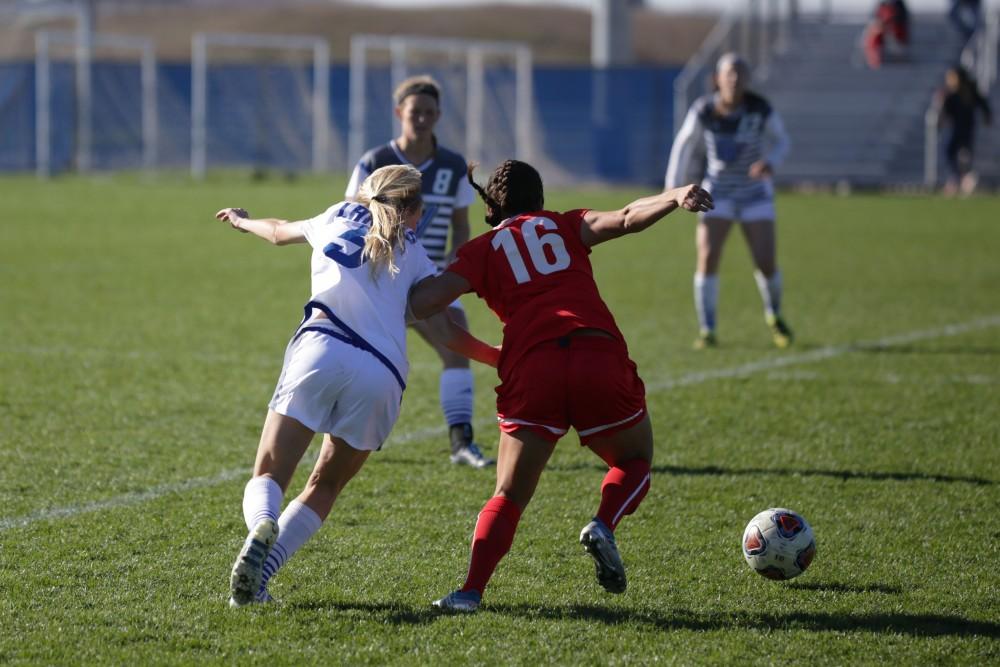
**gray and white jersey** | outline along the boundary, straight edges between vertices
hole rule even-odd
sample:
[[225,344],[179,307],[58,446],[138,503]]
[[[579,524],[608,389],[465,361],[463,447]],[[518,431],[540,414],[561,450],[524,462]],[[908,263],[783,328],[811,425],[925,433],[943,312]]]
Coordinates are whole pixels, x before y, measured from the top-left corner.
[[701,97],[691,107],[674,141],[665,180],[666,188],[676,187],[686,182],[696,156],[700,152],[705,156],[706,166],[702,186],[710,192],[717,201],[725,199],[743,203],[770,199],[773,195],[773,187],[769,179],[754,179],[749,176],[749,168],[755,161],[764,160],[776,169],[786,156],[790,146],[790,141],[778,114],[762,96],[746,92],[742,106],[730,116],[720,116],[716,109],[716,93]]
[[[418,239],[432,261],[443,269],[446,255],[453,210],[467,208],[475,201],[475,193],[466,177],[467,169],[466,161],[461,155],[437,145],[435,154],[421,165],[412,165],[420,171],[422,176],[422,192],[426,214],[431,214],[417,231]],[[363,181],[376,169],[389,165],[411,165],[409,161],[393,140],[365,153],[355,168],[345,193],[347,199],[354,199]]]

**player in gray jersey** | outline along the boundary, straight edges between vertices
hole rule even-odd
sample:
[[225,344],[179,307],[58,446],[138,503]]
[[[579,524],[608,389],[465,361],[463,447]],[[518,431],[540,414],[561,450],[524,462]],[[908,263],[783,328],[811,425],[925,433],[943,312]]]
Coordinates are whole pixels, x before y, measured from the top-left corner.
[[[429,257],[442,271],[450,262],[455,250],[468,240],[470,235],[468,208],[475,199],[475,193],[466,178],[467,164],[462,156],[439,145],[433,131],[440,116],[440,87],[430,76],[417,76],[404,80],[394,91],[395,113],[400,122],[401,132],[397,138],[365,153],[355,168],[345,194],[348,199],[354,199],[366,177],[379,168],[389,165],[411,165],[421,172],[425,212],[416,234]],[[447,317],[467,330],[467,319],[459,301],[455,301],[446,312],[413,324],[414,329],[435,349],[444,364],[439,385],[440,402],[450,436],[452,462],[482,468],[492,464],[493,460],[485,457],[473,439],[473,377],[468,360],[444,345],[449,329]]]
[[781,315],[782,276],[776,261],[776,246],[774,192],[770,176],[787,154],[790,144],[779,115],[763,97],[747,90],[749,69],[745,61],[734,53],[726,53],[717,62],[715,77],[717,91],[699,99],[692,105],[674,141],[664,184],[669,189],[688,181],[692,168],[704,165],[705,171],[702,187],[713,194],[715,209],[701,216],[697,230],[697,267],[694,279],[694,295],[700,330],[694,346],[698,349],[716,346],[716,306],[718,298],[718,268],[723,246],[734,220],[739,220],[756,268],[755,278],[764,306],[765,320],[771,330],[775,345],[782,349],[792,342],[792,332]]

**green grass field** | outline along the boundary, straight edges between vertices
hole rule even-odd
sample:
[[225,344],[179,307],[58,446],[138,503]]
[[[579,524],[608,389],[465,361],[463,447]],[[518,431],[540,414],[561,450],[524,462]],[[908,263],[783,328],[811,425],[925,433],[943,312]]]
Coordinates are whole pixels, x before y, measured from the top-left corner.
[[[437,362],[427,347],[413,339],[410,384],[392,441],[348,487],[322,531],[275,578],[270,589],[280,604],[234,611],[226,607],[229,568],[245,534],[240,500],[285,345],[308,296],[308,249],[274,248],[211,219],[219,207],[242,204],[256,214],[296,218],[315,214],[337,198],[344,182],[253,183],[232,176],[197,185],[170,177],[154,183],[123,177],[41,183],[27,177],[0,179],[0,663],[9,664],[585,664],[999,664],[1000,649],[1000,199],[790,196],[779,198],[779,251],[786,284],[785,311],[799,338],[787,352],[770,347],[744,243],[733,235],[723,264],[719,350],[692,352],[693,217],[676,213],[646,233],[602,246],[593,253],[595,272],[647,384],[657,443],[652,490],[637,514],[623,521],[617,535],[631,584],[626,595],[612,597],[599,588],[576,536],[596,508],[602,469],[572,435],[562,442],[476,617],[437,616],[428,603],[462,582],[475,515],[493,489],[492,473],[450,466],[437,401]],[[819,552],[810,570],[795,582],[775,583],[758,576],[743,563],[739,541],[747,519],[768,506],[792,506],[813,523]],[[477,427],[486,450],[494,452],[492,370],[477,367]],[[616,207],[639,191],[550,192],[549,207]],[[499,325],[479,301],[465,300],[474,332],[498,343]]]

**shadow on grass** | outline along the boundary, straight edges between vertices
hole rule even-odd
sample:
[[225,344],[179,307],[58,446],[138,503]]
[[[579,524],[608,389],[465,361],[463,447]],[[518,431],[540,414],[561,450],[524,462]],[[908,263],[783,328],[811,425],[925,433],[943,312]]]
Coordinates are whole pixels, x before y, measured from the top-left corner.
[[[924,481],[946,483],[964,483],[985,486],[999,485],[998,481],[977,477],[914,472],[910,473],[892,472],[773,468],[730,468],[711,465],[707,466],[690,466],[654,465],[651,469],[652,473],[680,476],[756,476],[760,475],[793,476],[814,476],[834,478],[846,481],[855,479],[881,481]],[[595,463],[578,463],[576,464],[550,464],[547,469],[565,471],[591,469],[601,471],[607,470],[602,465]]]
[[792,613],[786,614],[713,613],[701,614],[679,609],[672,613],[664,613],[639,610],[616,609],[586,605],[574,605],[556,608],[527,605],[486,605],[482,611],[520,616],[559,620],[589,620],[612,625],[641,623],[662,631],[685,630],[704,631],[746,629],[788,630],[889,633],[926,637],[945,636],[982,636],[992,638],[1000,638],[1000,624],[966,619],[959,616],[893,613],[881,614]]
[[282,607],[305,611],[352,612],[360,612],[380,621],[395,625],[422,625],[430,623],[441,614],[429,607],[425,609],[416,609],[404,605],[385,602],[363,602],[324,600],[313,600],[283,604]]
[[894,595],[902,593],[902,588],[897,586],[892,586],[881,584],[872,584],[858,585],[833,582],[826,583],[822,582],[793,582],[787,584],[786,588],[805,590],[844,593],[877,593],[890,595]]

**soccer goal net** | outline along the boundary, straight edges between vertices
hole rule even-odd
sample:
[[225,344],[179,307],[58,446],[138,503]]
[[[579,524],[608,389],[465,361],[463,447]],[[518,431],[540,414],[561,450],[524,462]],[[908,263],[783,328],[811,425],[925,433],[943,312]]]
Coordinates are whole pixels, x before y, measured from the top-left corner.
[[250,166],[261,169],[273,168],[293,172],[308,164],[316,172],[329,169],[330,145],[330,64],[329,45],[324,37],[309,36],[221,33],[196,33],[192,39],[191,173],[196,178],[202,179],[210,166]]
[[[55,169],[73,166],[84,173],[91,168],[155,168],[158,157],[157,62],[153,40],[138,36],[95,33],[88,36],[91,43],[81,45],[76,32],[41,30],[35,34],[35,161],[37,176],[47,178]],[[97,69],[91,67],[91,52],[112,55],[117,59]],[[73,60],[73,65],[66,62],[67,51]],[[137,100],[134,90],[142,90]]]
[[348,156],[352,166],[367,149],[398,135],[399,126],[394,114],[393,89],[408,76],[430,74],[442,87],[442,115],[434,131],[442,145],[461,152],[467,160],[481,163],[486,170],[511,157],[529,161],[532,157],[532,54],[529,47],[520,43],[380,35],[355,35],[351,41],[350,70],[350,126]]

